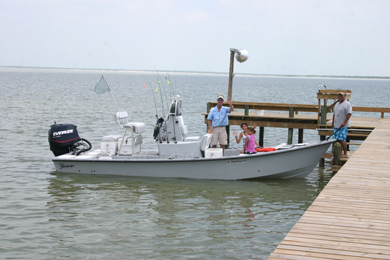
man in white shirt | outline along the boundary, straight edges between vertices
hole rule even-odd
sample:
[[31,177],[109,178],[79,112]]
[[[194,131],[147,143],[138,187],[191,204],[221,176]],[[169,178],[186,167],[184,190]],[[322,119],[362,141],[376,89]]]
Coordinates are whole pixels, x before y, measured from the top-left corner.
[[334,138],[338,140],[341,145],[343,152],[341,156],[343,158],[348,158],[347,151],[347,144],[346,140],[348,132],[348,128],[350,127],[350,118],[352,114],[352,106],[349,101],[345,100],[346,93],[342,91],[338,93],[338,101],[334,107],[334,113],[332,121],[332,125]]

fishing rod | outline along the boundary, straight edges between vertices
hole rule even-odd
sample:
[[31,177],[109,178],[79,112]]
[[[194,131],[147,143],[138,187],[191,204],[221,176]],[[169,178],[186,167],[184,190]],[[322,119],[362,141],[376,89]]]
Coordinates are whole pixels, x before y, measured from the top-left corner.
[[161,88],[160,84],[161,84],[159,80],[158,79],[157,75],[153,72],[153,73],[156,78],[158,82],[158,86],[160,94],[160,95],[162,106],[163,115],[165,115],[164,104],[162,94]]
[[[163,115],[165,115],[164,104],[162,95],[161,80],[159,80],[158,74],[157,72],[157,76],[155,73],[155,77],[157,78],[159,86],[160,91],[160,95],[162,104]],[[166,135],[166,140],[168,144],[169,142],[169,137],[167,129],[167,125],[166,121],[168,120],[164,120]],[[169,108],[168,106],[168,110],[169,112]],[[169,118],[169,115],[168,116]]]
[[[150,83],[150,82],[143,74],[143,76],[148,82],[151,90],[155,105],[156,113],[156,118],[158,118],[158,114],[157,105],[156,98],[155,98],[152,86]],[[145,87],[145,84],[142,85]]]
[[168,87],[170,92],[170,99],[172,100],[174,96],[175,98],[175,93],[173,93],[173,97],[172,98],[172,93],[171,89],[172,89],[170,85],[172,84],[170,84],[169,73],[167,69],[167,76],[165,76],[165,78],[167,82]]
[[[164,90],[164,94],[167,105],[167,108],[169,112],[169,106],[167,97],[166,90]],[[157,74],[159,84],[161,84],[162,81],[160,76],[157,71]],[[156,71],[158,70],[156,69],[155,67]]]
[[175,67],[174,69],[175,73],[174,76],[173,89],[175,94],[177,93],[176,90],[176,86],[175,88],[177,81],[176,75],[177,73]]

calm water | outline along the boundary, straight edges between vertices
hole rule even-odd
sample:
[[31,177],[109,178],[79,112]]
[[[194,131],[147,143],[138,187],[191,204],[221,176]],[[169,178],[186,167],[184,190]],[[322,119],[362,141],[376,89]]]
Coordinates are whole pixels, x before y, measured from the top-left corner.
[[[143,121],[148,125],[144,138],[144,147],[152,148],[154,143],[151,139],[156,113],[161,114],[161,92],[164,100],[175,92],[182,97],[186,123],[192,135],[203,135],[206,130],[202,113],[206,111],[206,102],[214,100],[219,93],[227,94],[227,76],[169,74],[171,84],[168,88],[163,73],[141,73],[11,69],[1,68],[0,73],[1,102],[0,151],[0,259],[183,259],[187,258],[204,259],[265,259],[281,241],[331,178],[330,163],[326,164],[325,168],[317,168],[304,180],[234,181],[215,181],[84,176],[56,174],[51,160],[52,154],[48,147],[47,132],[52,122],[76,124],[82,137],[91,141],[94,147],[98,147],[100,138],[105,135],[122,133],[112,117],[116,110],[109,93],[96,95],[92,89],[103,73],[121,110],[127,110],[135,121]],[[233,100],[246,101],[317,104],[316,94],[319,85],[325,84],[329,88],[352,89],[352,105],[389,107],[390,81],[312,78],[238,77],[234,79]],[[287,142],[287,129],[265,129],[266,146]],[[304,142],[319,141],[315,131],[305,131]],[[154,94],[160,80],[164,90]],[[367,116],[380,117],[376,113]]]

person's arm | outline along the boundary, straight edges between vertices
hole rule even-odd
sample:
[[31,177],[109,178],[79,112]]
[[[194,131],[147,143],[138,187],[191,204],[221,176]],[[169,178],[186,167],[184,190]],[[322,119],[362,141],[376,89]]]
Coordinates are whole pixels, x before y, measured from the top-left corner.
[[231,97],[228,97],[229,111],[232,112],[234,111],[234,108],[232,104],[232,100]]
[[208,128],[209,126],[208,133],[211,134],[212,132],[212,120],[208,120]]
[[333,130],[334,126],[334,122],[335,114],[333,114],[331,127]]
[[237,143],[239,143],[241,139],[242,134],[241,132],[240,136],[238,140],[237,133],[235,132],[233,132],[233,134],[235,137]]
[[237,143],[241,143],[240,142],[243,136],[243,132],[242,134],[241,132],[237,141],[237,137],[236,139]]
[[242,153],[244,153],[246,149],[249,139],[249,136],[247,136],[244,146],[243,151],[242,149]]
[[256,143],[257,147],[262,148],[264,148],[260,146],[256,140],[255,141],[255,145]]

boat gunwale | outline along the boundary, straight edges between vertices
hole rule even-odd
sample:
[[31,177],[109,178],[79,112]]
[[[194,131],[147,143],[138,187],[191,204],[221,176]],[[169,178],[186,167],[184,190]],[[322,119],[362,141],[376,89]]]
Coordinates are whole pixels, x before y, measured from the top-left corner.
[[[299,144],[295,144],[290,148],[267,152],[260,152],[253,154],[240,154],[236,156],[230,156],[214,158],[157,158],[149,159],[141,158],[137,159],[132,156],[107,156],[107,159],[99,159],[99,155],[97,155],[92,159],[83,158],[77,159],[81,157],[75,157],[67,159],[59,158],[64,155],[52,158],[52,162],[74,161],[81,162],[102,162],[106,163],[108,162],[125,163],[134,162],[132,163],[143,162],[148,162],[152,163],[159,162],[157,163],[166,162],[197,162],[208,161],[231,160],[236,160],[248,158],[253,158],[266,156],[270,156],[275,154],[291,152],[299,150],[306,149],[317,146],[321,146],[329,143],[331,144],[336,142],[336,139],[329,139],[331,140],[326,140],[315,143],[308,143],[310,144],[300,146]],[[63,154],[68,156],[69,154]],[[122,159],[116,159],[120,157]]]

